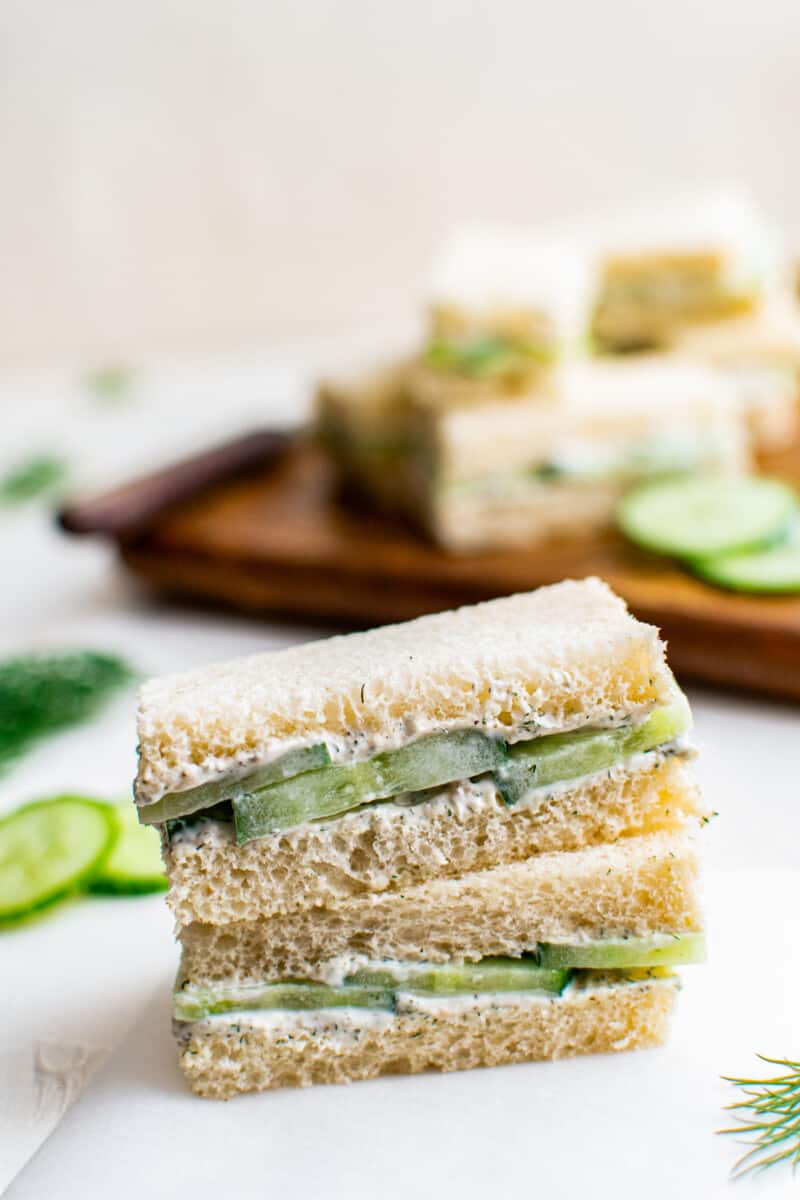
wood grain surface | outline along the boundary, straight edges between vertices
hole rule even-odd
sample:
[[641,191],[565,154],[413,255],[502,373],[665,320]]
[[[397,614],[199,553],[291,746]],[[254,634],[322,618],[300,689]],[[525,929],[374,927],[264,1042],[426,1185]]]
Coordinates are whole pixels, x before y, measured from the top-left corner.
[[[161,590],[183,598],[221,603],[258,616],[273,614],[362,626],[407,618],[572,577],[599,574],[624,598],[637,616],[660,626],[669,643],[671,663],[685,677],[800,699],[800,598],[741,596],[717,590],[688,575],[667,560],[641,552],[612,532],[591,539],[563,540],[531,550],[465,557],[447,556],[402,524],[346,502],[338,495],[333,471],[317,451],[300,441],[260,472],[218,484],[157,518],[145,533],[121,541],[120,550],[129,567]],[[769,471],[800,482],[800,444],[762,463]]]

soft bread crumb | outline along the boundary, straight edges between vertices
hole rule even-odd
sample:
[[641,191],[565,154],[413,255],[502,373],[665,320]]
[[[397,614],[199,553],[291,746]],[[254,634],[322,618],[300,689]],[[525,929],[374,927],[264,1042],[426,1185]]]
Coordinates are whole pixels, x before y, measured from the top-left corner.
[[322,1083],[345,1083],[386,1074],[415,1073],[432,1070],[447,1072],[478,1067],[656,1046],[664,1042],[677,990],[674,979],[660,979],[622,986],[571,991],[545,1004],[493,1007],[485,1002],[436,1020],[414,1013],[398,1015],[386,1029],[372,1029],[366,1024],[358,1037],[332,1045],[330,1036],[301,1029],[290,1037],[268,1028],[230,1022],[202,1025],[191,1032],[180,1056],[180,1064],[194,1093],[209,1098],[228,1099],[239,1093]]
[[269,918],[223,925],[193,923],[180,931],[183,948],[181,976],[199,983],[216,979],[265,980],[316,978],[321,960],[354,953],[374,959],[445,961],[450,958],[476,960],[492,955],[518,956],[534,949],[539,941],[572,942],[586,938],[689,931],[701,927],[696,878],[698,867],[693,841],[687,836],[659,833],[568,852],[548,852],[524,861],[447,879],[435,879],[399,893],[370,894],[346,900],[333,907],[305,909]]
[[397,892],[435,878],[453,877],[557,850],[567,851],[661,830],[677,832],[700,807],[698,791],[687,763],[678,757],[656,759],[647,770],[613,772],[543,796],[534,802],[508,807],[491,787],[479,801],[471,804],[458,787],[443,790],[439,797],[412,808],[381,804],[328,822],[312,823],[237,847],[231,826],[205,825],[191,838],[177,838],[165,851],[170,886],[168,900],[180,927],[195,921],[219,924],[251,920],[314,906],[329,906],[371,892]]

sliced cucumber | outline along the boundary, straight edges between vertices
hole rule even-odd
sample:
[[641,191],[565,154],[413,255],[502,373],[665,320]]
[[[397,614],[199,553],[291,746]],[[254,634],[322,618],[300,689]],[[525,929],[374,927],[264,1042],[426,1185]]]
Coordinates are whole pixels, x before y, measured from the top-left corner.
[[497,786],[506,803],[513,806],[533,790],[608,769],[634,754],[647,751],[669,742],[690,727],[689,705],[682,696],[674,704],[654,711],[639,726],[607,730],[549,735],[513,745],[509,748],[507,760],[496,773]]
[[394,994],[392,990],[380,987],[343,986],[331,987],[320,982],[286,982],[228,986],[223,984],[205,988],[190,984],[176,991],[173,1000],[173,1015],[176,1020],[187,1021],[201,1020],[211,1015],[250,1010],[313,1010],[335,1007],[352,1007],[394,1010]]
[[488,957],[477,962],[434,964],[426,962],[414,963],[389,963],[364,966],[347,978],[346,983],[391,987],[396,990],[435,994],[447,994],[533,990],[560,993],[567,981],[569,972],[565,970],[544,968],[533,958]]
[[291,751],[274,761],[238,778],[228,777],[212,781],[184,791],[167,794],[157,801],[139,807],[139,821],[144,824],[158,824],[192,814],[220,803],[276,783],[301,773],[321,768],[330,764],[331,760],[327,746],[322,743]]
[[575,968],[614,969],[641,968],[699,963],[705,961],[706,947],[704,935],[700,931],[681,934],[658,934],[642,937],[600,939],[576,945],[543,944],[539,946],[538,961],[542,967],[566,969]]
[[132,802],[109,807],[117,824],[117,838],[110,853],[103,861],[97,873],[89,880],[88,887],[91,892],[118,894],[140,894],[165,890],[167,885],[161,858],[159,835],[156,830],[139,824],[135,807]]
[[94,875],[113,846],[117,833],[116,821],[111,806],[78,796],[63,795],[25,805],[0,821],[0,922],[20,918],[49,905],[71,892],[78,890]]
[[429,963],[378,963],[361,968],[337,986],[313,982],[289,981],[274,983],[232,984],[221,983],[204,987],[189,983],[175,993],[173,1011],[176,1020],[199,1020],[210,1015],[246,1010],[310,1010],[334,1007],[354,1007],[393,1010],[398,992],[438,995],[450,995],[518,991],[534,991],[555,995],[561,993],[571,973],[564,969],[544,969],[533,959],[488,958],[476,963],[435,964]]
[[497,769],[507,756],[504,742],[472,730],[428,736],[396,750],[379,754],[356,764],[329,766],[288,779],[281,783],[233,798],[238,843],[242,844],[270,833],[299,825],[307,821],[339,815],[367,803],[438,786],[460,779],[468,779]]
[[690,564],[695,572],[709,582],[728,589],[744,592],[768,594],[786,594],[800,592],[800,521],[795,521],[789,535],[776,545],[760,550],[727,554],[696,560]]
[[617,521],[623,532],[633,541],[649,550],[682,558],[696,559],[748,549],[767,544],[779,537],[784,530],[797,504],[797,498],[792,488],[778,480],[762,477],[738,475],[697,475],[646,484],[628,493],[617,510]]

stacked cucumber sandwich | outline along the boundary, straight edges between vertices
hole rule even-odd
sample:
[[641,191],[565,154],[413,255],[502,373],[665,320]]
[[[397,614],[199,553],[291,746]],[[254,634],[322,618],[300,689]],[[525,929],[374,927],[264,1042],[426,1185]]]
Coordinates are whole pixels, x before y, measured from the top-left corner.
[[678,985],[673,966],[703,958],[694,830],[703,814],[690,768],[689,709],[668,668],[656,630],[636,621],[602,582],[572,582],[398,625],[309,644],[150,683],[143,690],[139,716],[140,765],[136,786],[141,821],[161,825],[172,907],[183,949],[173,1008],[182,1068],[197,1094],[220,1098],[251,1090],[368,1078],[386,1073],[446,1070],[655,1045],[663,1041]]
[[379,505],[405,514],[448,551],[462,553],[540,543],[562,535],[582,535],[611,525],[616,504],[629,486],[676,472],[743,470],[749,463],[749,444],[731,380],[711,367],[680,359],[642,356],[631,359],[561,363],[522,386],[487,377],[487,390],[467,397],[456,367],[434,368],[415,359],[359,377],[327,382],[318,389],[316,431],[346,479]]

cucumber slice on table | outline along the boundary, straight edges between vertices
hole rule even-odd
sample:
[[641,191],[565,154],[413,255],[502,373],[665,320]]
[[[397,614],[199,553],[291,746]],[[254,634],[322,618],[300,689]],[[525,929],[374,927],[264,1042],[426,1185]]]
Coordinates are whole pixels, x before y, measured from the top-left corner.
[[158,824],[190,815],[201,810],[208,809],[220,803],[273,784],[301,773],[329,765],[331,760],[327,746],[321,743],[291,751],[277,759],[238,778],[224,778],[212,781],[184,791],[166,794],[161,799],[139,808],[139,820],[144,824]]
[[797,504],[797,497],[792,488],[780,481],[764,477],[737,475],[696,475],[647,484],[628,493],[617,509],[617,521],[622,531],[632,540],[646,549],[681,558],[696,559],[753,548],[774,541],[784,531]]
[[573,968],[617,969],[701,963],[706,959],[706,948],[704,935],[698,931],[680,934],[657,934],[641,937],[600,939],[575,945],[542,944],[539,948],[538,959],[541,967],[566,969]]
[[45,907],[71,892],[78,890],[95,874],[113,845],[118,832],[113,810],[110,806],[78,796],[64,795],[24,806],[0,820],[0,922],[20,918]]
[[460,779],[469,779],[496,769],[505,759],[507,752],[504,742],[473,730],[429,735],[396,750],[378,754],[365,761],[346,765],[334,765],[307,772],[261,790],[254,790],[233,799],[237,839],[240,845],[270,833],[299,825],[307,821],[339,815],[367,803],[439,786]]
[[549,735],[513,745],[509,748],[507,761],[499,769],[496,775],[498,789],[507,805],[516,804],[533,790],[609,769],[629,757],[668,743],[690,726],[690,710],[683,696],[673,704],[653,711],[641,724],[634,727]]
[[130,802],[109,807],[116,825],[117,837],[112,849],[88,883],[89,890],[96,893],[127,894],[140,894],[165,890],[167,885],[161,857],[159,836],[156,830],[139,824],[134,803]]
[[736,591],[777,595],[800,592],[800,520],[794,525],[786,539],[772,546],[760,550],[727,554],[695,560],[690,565],[700,577],[716,585]]

